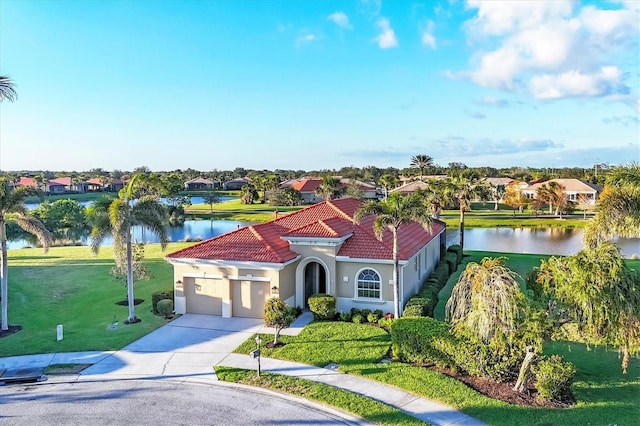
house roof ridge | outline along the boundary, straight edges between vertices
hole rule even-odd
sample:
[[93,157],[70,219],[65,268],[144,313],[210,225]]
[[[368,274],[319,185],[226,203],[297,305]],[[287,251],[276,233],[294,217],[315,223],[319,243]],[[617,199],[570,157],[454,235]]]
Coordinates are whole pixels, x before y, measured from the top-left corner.
[[330,200],[328,200],[324,202],[341,215],[341,216],[350,221],[353,223],[353,217],[349,216],[346,212],[341,209],[335,204]]
[[253,224],[248,227],[252,234],[266,247],[268,251],[275,255],[277,258],[282,259],[282,257],[267,240],[256,228]]

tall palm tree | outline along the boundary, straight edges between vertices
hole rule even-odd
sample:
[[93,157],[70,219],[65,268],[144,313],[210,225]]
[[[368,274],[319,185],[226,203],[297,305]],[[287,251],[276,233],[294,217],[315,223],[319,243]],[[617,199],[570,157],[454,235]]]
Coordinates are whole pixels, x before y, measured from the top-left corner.
[[410,168],[414,168],[419,169],[420,175],[420,180],[422,180],[424,173],[426,168],[433,167],[434,163],[433,162],[433,158],[427,155],[422,154],[416,155],[411,158]]
[[1,329],[4,331],[8,330],[8,277],[7,246],[6,223],[9,215],[14,215],[17,223],[24,230],[36,236],[38,240],[46,252],[51,244],[52,238],[50,233],[38,219],[32,216],[25,206],[24,201],[27,196],[37,194],[37,192],[34,188],[24,187],[11,188],[10,181],[3,176],[0,180],[0,227],[1,263],[0,275],[1,283],[1,309],[2,313],[1,324]]
[[398,230],[404,225],[411,222],[418,222],[425,230],[431,231],[431,218],[426,212],[421,199],[415,195],[405,196],[393,193],[386,200],[378,201],[369,201],[363,204],[354,214],[354,222],[359,223],[363,217],[370,215],[376,216],[373,226],[374,233],[380,241],[386,228],[391,231],[393,238],[393,247],[392,251],[393,267],[393,279],[394,313],[396,319],[400,316],[399,271],[399,267]]
[[625,237],[640,237],[640,163],[632,163],[631,164],[614,169],[608,177],[607,183],[599,199],[597,206],[597,212],[594,218],[590,221],[585,230],[584,239],[587,246],[594,248],[604,241],[609,240],[616,236]]
[[461,175],[452,178],[446,182],[445,197],[456,201],[458,205],[460,214],[459,237],[459,244],[464,249],[464,226],[465,212],[471,209],[471,203],[473,200],[484,199],[490,195],[491,191],[484,183],[473,177],[470,178]]
[[378,179],[378,184],[383,187],[384,191],[384,196],[385,200],[388,196],[389,189],[395,188],[399,185],[399,181],[398,177],[391,174],[384,174]]
[[326,201],[333,199],[341,197],[345,193],[345,189],[340,180],[334,177],[329,175],[325,175],[322,179],[322,183],[318,186],[316,190],[316,194],[323,197]]
[[135,316],[134,303],[133,277],[132,240],[132,228],[136,225],[141,225],[152,232],[159,236],[161,246],[164,251],[169,240],[167,233],[167,211],[155,195],[138,195],[145,192],[139,184],[141,174],[136,174],[119,193],[117,198],[107,197],[94,201],[88,210],[88,215],[92,224],[91,239],[91,247],[93,252],[97,254],[105,238],[110,234],[113,238],[113,246],[116,265],[122,269],[126,268],[128,307],[129,311],[127,323],[133,323],[141,321]]
[[422,197],[425,203],[431,211],[431,217],[434,219],[439,219],[442,211],[446,203],[446,188],[445,181],[436,179],[429,179],[427,183],[427,189],[415,191],[421,197]]
[[0,101],[4,101],[5,99],[12,102],[17,98],[17,93],[15,90],[14,84],[9,76],[4,76],[0,75]]

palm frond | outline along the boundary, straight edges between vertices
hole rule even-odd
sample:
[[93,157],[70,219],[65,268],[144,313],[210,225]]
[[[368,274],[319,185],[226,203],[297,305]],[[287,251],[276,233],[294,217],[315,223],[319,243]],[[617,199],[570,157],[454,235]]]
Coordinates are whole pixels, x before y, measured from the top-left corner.
[[50,232],[41,221],[34,217],[29,215],[17,214],[15,219],[17,224],[23,229],[27,232],[35,235],[45,251],[46,253],[52,242],[52,237]]

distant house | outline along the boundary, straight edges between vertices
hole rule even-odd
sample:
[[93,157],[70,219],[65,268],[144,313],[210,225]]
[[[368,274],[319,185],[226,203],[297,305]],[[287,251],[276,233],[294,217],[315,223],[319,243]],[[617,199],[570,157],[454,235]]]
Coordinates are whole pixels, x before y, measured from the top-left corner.
[[62,177],[60,178],[52,179],[47,181],[45,191],[51,194],[63,194],[71,191],[72,182],[71,177]]
[[85,190],[94,192],[95,191],[100,191],[104,189],[104,183],[102,179],[98,178],[91,178],[86,181],[87,189]]
[[413,181],[405,184],[397,188],[390,190],[389,193],[398,193],[402,195],[408,195],[413,193],[418,190],[424,190],[428,189],[428,183],[418,180],[417,181]]
[[505,187],[509,185],[515,181],[515,179],[506,177],[486,177],[488,178],[483,178],[482,181],[492,186],[493,187],[498,187],[500,186]]
[[523,189],[522,192],[526,198],[533,199],[537,198],[537,193],[540,188],[546,185],[550,182],[558,183],[561,187],[563,192],[567,195],[569,201],[576,202],[582,197],[591,205],[595,205],[602,190],[602,186],[581,181],[577,179],[554,179],[546,181],[535,183]]
[[18,181],[13,185],[16,187],[23,186],[27,187],[38,188],[39,187],[38,183],[34,178],[30,177],[20,177]]
[[[359,224],[353,223],[353,215],[364,202],[351,198],[321,202],[265,223],[244,227],[172,253],[165,258],[174,268],[175,313],[195,313],[234,317],[263,318],[264,304],[268,298],[277,296],[291,306],[306,307],[310,296],[317,293],[326,293],[336,297],[338,311],[347,311],[354,307],[393,312],[393,234],[387,230],[379,241],[373,230],[374,216],[366,216]],[[438,263],[446,241],[445,223],[434,221],[430,232],[415,222],[409,223],[398,230],[400,268],[399,275],[400,305],[402,309],[409,298],[416,294],[423,279],[430,274]]]
[[223,183],[223,190],[240,190],[243,186],[247,185],[251,184],[250,183],[249,179],[245,178],[236,178]]
[[[281,189],[291,188],[299,191],[302,197],[302,202],[306,204],[313,204],[324,200],[324,198],[316,193],[317,189],[322,185],[323,179],[320,177],[307,176],[283,182],[280,186]],[[353,179],[342,178],[338,178],[343,188],[353,185],[360,191],[363,199],[377,199],[377,193],[376,186],[372,184]]]
[[212,180],[200,177],[184,182],[184,186],[185,190],[190,191],[198,191],[210,189],[213,189],[216,183]]

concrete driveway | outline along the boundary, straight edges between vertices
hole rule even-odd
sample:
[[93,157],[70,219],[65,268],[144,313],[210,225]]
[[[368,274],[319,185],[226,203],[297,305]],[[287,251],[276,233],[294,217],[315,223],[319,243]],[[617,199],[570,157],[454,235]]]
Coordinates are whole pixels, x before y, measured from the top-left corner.
[[105,353],[103,358],[82,372],[80,379],[93,379],[101,375],[118,376],[123,378],[180,377],[186,381],[193,380],[201,381],[217,380],[212,366],[219,363],[238,346],[257,332],[265,330],[263,320],[246,318],[224,318],[206,315],[186,314],[123,348],[113,353]]

